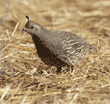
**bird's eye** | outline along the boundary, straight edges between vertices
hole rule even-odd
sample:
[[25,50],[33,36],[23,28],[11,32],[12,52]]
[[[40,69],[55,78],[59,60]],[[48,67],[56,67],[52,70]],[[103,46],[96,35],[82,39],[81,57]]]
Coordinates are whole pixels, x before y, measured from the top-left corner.
[[31,30],[32,29],[35,27],[31,26]]

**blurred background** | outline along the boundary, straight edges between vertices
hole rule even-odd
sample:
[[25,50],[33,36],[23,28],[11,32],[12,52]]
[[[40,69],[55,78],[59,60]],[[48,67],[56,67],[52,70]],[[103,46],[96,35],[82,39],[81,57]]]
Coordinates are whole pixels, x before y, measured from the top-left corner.
[[[25,22],[24,22],[26,14],[27,15],[28,15],[32,21],[37,22],[47,29],[58,30],[63,30],[72,32],[86,39],[94,39],[98,37],[96,36],[103,36],[104,34],[108,35],[109,33],[107,32],[106,34],[106,31],[104,27],[109,27],[109,19],[110,11],[109,13],[110,4],[109,0],[59,0],[61,1],[55,0],[18,0],[11,0],[9,6],[9,10],[7,18],[7,24],[6,28],[8,28],[8,30],[13,30],[13,29],[17,23],[19,21],[21,26],[18,27],[17,30],[22,26],[24,26]],[[0,2],[1,13],[0,18],[3,18],[1,23],[2,25],[5,20],[5,18],[4,18],[9,1],[7,0],[3,0],[5,1],[0,1],[1,3]]]

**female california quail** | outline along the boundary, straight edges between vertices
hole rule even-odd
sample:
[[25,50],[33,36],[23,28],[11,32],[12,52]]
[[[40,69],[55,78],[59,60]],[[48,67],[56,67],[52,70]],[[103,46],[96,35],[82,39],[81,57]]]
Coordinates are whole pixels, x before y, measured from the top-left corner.
[[46,65],[54,66],[58,67],[57,68],[58,73],[61,69],[61,67],[68,66],[73,66],[79,64],[77,63],[85,59],[86,55],[90,52],[96,51],[94,47],[87,44],[85,40],[82,38],[76,35],[69,32],[63,31],[56,31],[48,30],[43,27],[37,23],[30,21],[28,16],[25,17],[29,20],[28,21],[23,29],[23,30],[31,35],[36,47],[38,55],[41,59]]

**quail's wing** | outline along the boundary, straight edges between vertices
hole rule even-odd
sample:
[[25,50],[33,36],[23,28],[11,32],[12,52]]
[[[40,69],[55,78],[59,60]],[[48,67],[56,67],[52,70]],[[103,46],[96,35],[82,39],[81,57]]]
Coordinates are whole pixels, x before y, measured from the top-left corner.
[[73,39],[68,38],[65,40],[63,40],[62,45],[63,45],[63,49],[64,51],[61,59],[63,60],[61,61],[66,61],[64,62],[71,64],[69,65],[74,65],[79,64],[77,63],[85,59],[86,56],[89,52],[89,48],[86,43],[87,42],[83,42],[83,44],[80,42]]

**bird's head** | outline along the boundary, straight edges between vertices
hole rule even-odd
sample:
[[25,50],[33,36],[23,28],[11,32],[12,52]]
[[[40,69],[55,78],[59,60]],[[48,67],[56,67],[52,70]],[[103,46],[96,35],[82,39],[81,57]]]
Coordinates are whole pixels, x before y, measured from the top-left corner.
[[28,21],[25,25],[25,26],[22,31],[24,31],[32,35],[35,35],[41,32],[43,28],[42,26],[41,26],[37,23],[30,21],[29,21],[29,17],[27,15],[26,17],[28,20]]

